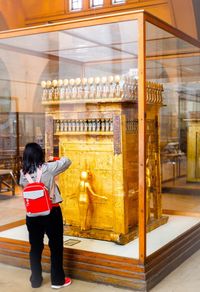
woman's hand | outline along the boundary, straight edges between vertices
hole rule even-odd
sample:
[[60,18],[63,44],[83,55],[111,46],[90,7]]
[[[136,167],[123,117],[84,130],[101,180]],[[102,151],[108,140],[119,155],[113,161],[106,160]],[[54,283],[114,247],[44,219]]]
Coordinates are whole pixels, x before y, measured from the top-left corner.
[[54,157],[53,156],[49,156],[48,159],[49,163],[50,162],[54,161]]
[[51,162],[61,159],[59,157],[49,156],[48,161]]

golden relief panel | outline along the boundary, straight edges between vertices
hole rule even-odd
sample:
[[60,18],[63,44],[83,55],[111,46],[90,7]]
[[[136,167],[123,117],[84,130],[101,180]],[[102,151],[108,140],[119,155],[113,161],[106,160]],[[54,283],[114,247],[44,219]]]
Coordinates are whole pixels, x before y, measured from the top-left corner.
[[187,181],[190,182],[199,182],[200,180],[200,128],[199,121],[190,121],[188,126],[187,137]]
[[[99,228],[103,226],[103,228],[108,229],[112,227],[108,224],[113,221],[112,215],[108,208],[105,205],[109,204],[113,190],[112,176],[111,174],[113,165],[109,148],[110,144],[107,144],[108,148],[107,153],[105,150],[106,145],[102,145],[102,143],[95,144],[83,141],[80,143],[72,146],[72,140],[69,144],[65,138],[60,138],[61,155],[70,157],[73,163],[72,164],[69,171],[63,174],[60,179],[60,186],[62,190],[62,195],[64,199],[63,213],[66,224],[70,224],[72,221],[76,226],[80,226],[84,216],[79,215],[88,211],[87,217],[88,215],[90,218],[90,225],[94,228]],[[89,174],[87,178],[85,193],[86,191],[89,201],[84,203],[88,205],[88,210],[84,210],[84,208],[81,197],[82,180],[81,174],[84,170],[88,171]],[[73,219],[74,215],[71,211],[72,209],[76,210],[75,220]],[[69,180],[72,180],[69,188],[68,184]],[[69,148],[74,150],[73,151],[68,151]]]

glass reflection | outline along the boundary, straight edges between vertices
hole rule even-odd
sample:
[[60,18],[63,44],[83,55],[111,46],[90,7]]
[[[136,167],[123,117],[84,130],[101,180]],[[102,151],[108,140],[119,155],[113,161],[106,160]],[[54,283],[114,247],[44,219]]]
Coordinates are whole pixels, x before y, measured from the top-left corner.
[[[148,82],[159,82],[163,87],[163,101],[159,116],[160,147],[161,161],[161,179],[162,201],[162,209],[163,214],[168,215],[170,224],[177,224],[175,234],[171,231],[166,231],[167,236],[166,240],[177,236],[188,228],[197,223],[194,218],[200,210],[200,200],[199,193],[200,189],[199,156],[199,102],[200,98],[199,93],[200,59],[200,49],[147,22],[146,45],[146,72]],[[153,246],[151,240],[148,243],[148,249],[151,254]],[[153,197],[150,198],[152,212],[154,210]],[[189,217],[173,217],[175,214]],[[155,235],[158,240],[159,234]],[[180,221],[180,227],[177,222]]]

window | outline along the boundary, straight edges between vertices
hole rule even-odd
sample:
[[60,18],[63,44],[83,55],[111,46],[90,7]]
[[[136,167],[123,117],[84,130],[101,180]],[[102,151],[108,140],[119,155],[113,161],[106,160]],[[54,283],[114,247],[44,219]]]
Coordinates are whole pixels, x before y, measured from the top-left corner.
[[126,0],[112,0],[112,4],[122,4],[126,2]]
[[82,8],[82,0],[71,0],[71,10],[81,10]]
[[91,0],[90,2],[90,6],[91,8],[95,7],[99,7],[103,6],[104,2],[104,0]]

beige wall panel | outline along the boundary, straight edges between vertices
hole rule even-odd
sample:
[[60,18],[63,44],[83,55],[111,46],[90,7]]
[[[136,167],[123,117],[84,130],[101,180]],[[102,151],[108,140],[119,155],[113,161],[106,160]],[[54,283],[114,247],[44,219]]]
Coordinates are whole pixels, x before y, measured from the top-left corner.
[[169,5],[167,4],[159,4],[161,5],[157,5],[146,7],[145,10],[159,18],[165,21],[170,24],[172,24],[172,20],[171,13],[169,7]]
[[27,4],[27,0],[21,0],[23,7],[25,12],[26,20],[28,20],[45,17],[50,16],[61,15],[65,13],[65,2],[67,2],[68,1],[60,0],[53,1],[51,0],[47,0],[43,1],[39,0],[29,0]]
[[[35,104],[40,96],[38,98],[37,93],[38,84],[40,83],[40,76],[45,68],[47,64],[48,60],[46,59],[35,56],[31,56],[31,58],[27,55],[12,51],[5,50],[1,52],[1,57],[2,55],[8,74],[8,78],[12,81],[9,88],[11,96],[17,103],[17,107],[19,112],[34,112]],[[37,107],[37,112],[43,111],[43,106]],[[12,105],[15,106],[15,104]],[[15,108],[12,109],[15,110]]]
[[170,0],[169,3],[170,4],[174,20],[173,23],[174,26],[188,34],[192,36],[193,37],[198,38],[197,35],[197,29],[195,19],[194,9],[193,5],[192,0]]
[[23,8],[21,5],[21,1],[15,0],[10,1],[0,0],[0,8],[1,18],[4,18],[4,22],[1,21],[1,24],[3,24],[3,28],[1,25],[0,30],[12,29],[25,26],[24,17]]

